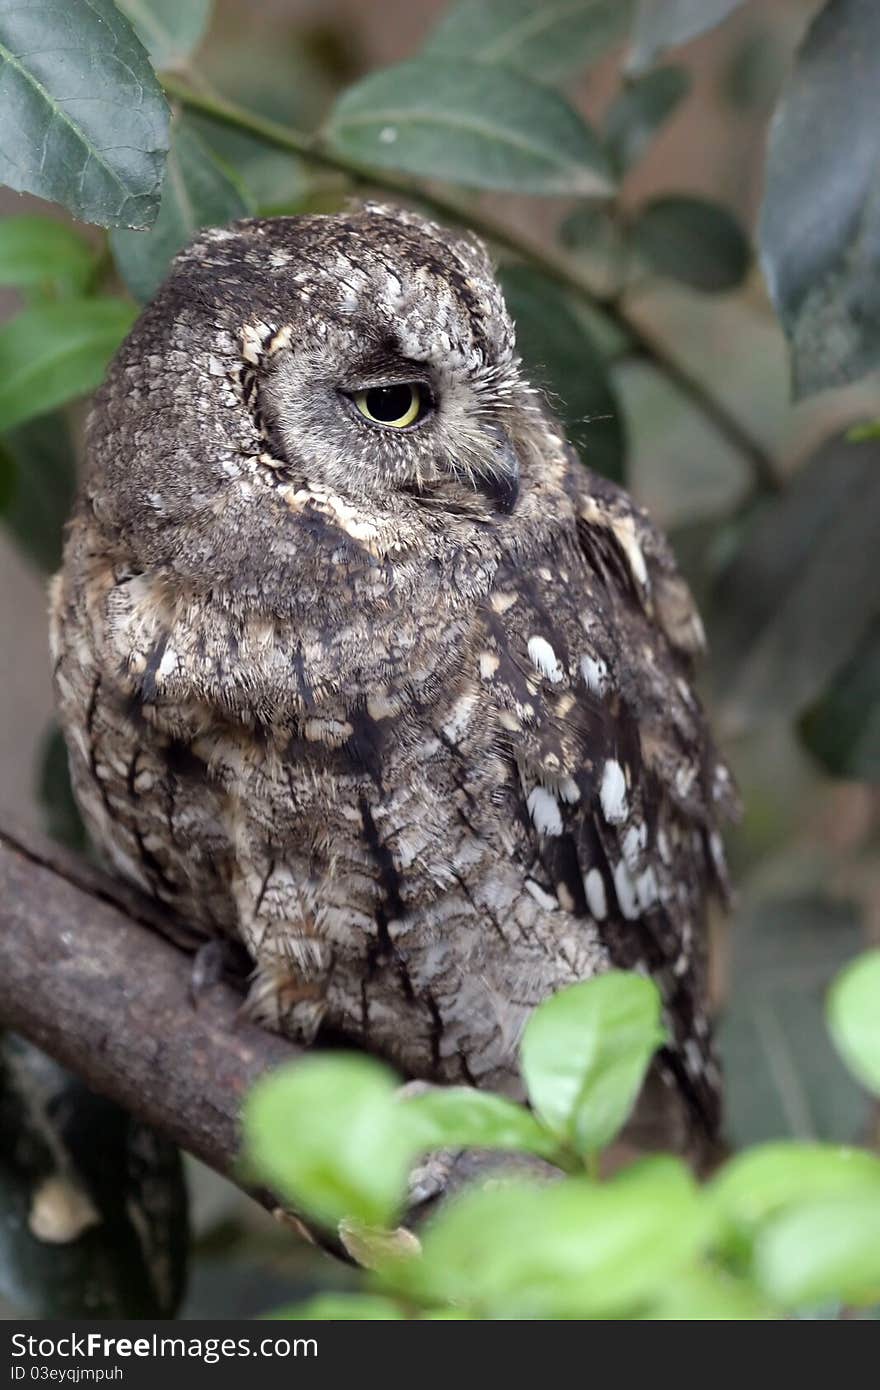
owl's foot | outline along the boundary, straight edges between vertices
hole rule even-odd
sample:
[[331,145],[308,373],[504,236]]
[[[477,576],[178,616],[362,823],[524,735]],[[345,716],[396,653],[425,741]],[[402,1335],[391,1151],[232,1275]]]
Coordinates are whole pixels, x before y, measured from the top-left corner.
[[240,944],[228,938],[218,937],[204,942],[196,951],[192,963],[189,986],[190,999],[195,1009],[214,986],[224,980],[241,985],[247,978],[252,967],[246,952]]

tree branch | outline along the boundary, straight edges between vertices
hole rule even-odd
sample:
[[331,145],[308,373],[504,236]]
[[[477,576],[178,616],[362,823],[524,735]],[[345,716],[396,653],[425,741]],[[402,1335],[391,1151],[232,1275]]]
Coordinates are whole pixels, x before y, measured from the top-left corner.
[[[135,890],[36,834],[0,824],[0,1029],[11,1029],[54,1058],[96,1092],[110,1099],[225,1176],[275,1214],[282,1210],[303,1234],[341,1258],[358,1258],[344,1238],[313,1229],[293,1216],[274,1193],[248,1186],[240,1168],[240,1108],[247,1091],[263,1073],[303,1055],[301,1049],[241,1016],[247,969],[214,986],[195,1003],[191,991],[193,954],[208,939]],[[426,1159],[421,1187],[404,1220],[417,1229],[439,1200],[469,1182],[503,1170],[545,1171],[547,1167],[529,1156],[473,1151],[446,1158],[438,1167]]]
[[[262,1073],[299,1055],[298,1048],[241,1017],[242,993],[225,981],[214,986],[194,1005],[190,990],[192,954],[202,938],[160,912],[153,904],[41,838],[0,826],[0,1023],[36,1044],[99,1093],[110,1098],[222,1174],[243,1185],[236,1168],[240,1150],[239,1109],[246,1091]],[[251,1193],[271,1208],[279,1204],[266,1193]]]
[[322,167],[344,174],[356,184],[379,189],[407,200],[416,200],[433,209],[441,218],[469,227],[489,241],[533,265],[555,283],[612,319],[629,340],[631,352],[651,362],[750,465],[756,488],[762,492],[775,492],[782,486],[771,455],[716,395],[681,363],[655,335],[645,328],[615,296],[599,293],[581,266],[572,257],[523,235],[492,216],[448,194],[430,190],[414,180],[387,170],[378,170],[329,149],[315,138],[252,112],[205,90],[198,91],[178,74],[166,72],[160,76],[167,94],[185,107]]

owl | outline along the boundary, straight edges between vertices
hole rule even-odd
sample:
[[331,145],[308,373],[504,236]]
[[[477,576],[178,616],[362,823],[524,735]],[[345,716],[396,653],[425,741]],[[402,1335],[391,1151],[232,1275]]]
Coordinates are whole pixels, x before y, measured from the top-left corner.
[[410,1077],[519,1094],[517,1044],[530,1010],[555,990],[614,968],[637,969],[658,982],[670,1031],[641,1107],[665,1143],[692,1147],[715,1135],[720,1102],[706,1003],[707,901],[726,884],[719,824],[734,803],[729,772],[714,750],[690,675],[704,632],[666,541],[620,488],[584,467],[520,367],[513,328],[484,245],[407,211],[368,203],[340,215],[248,220],[202,233],[183,253],[113,361],[87,424],[87,471],[50,601],[54,682],[77,797],[92,838],[117,871],[212,936],[243,942],[254,964],[248,1003],[258,1018],[296,1040],[344,1039],[388,1059]]

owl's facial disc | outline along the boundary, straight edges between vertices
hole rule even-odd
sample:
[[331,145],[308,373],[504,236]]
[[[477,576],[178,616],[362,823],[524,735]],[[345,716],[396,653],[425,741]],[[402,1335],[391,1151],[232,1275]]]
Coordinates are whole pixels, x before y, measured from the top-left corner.
[[447,504],[459,515],[462,507],[512,513],[519,494],[519,458],[509,431],[510,387],[493,372],[468,371],[462,363],[450,365],[442,345],[433,353],[428,342],[417,358],[403,351],[392,329],[372,341],[367,326],[352,335],[347,322],[344,331],[329,331],[308,351],[293,343],[271,358],[260,375],[259,416],[273,451],[308,482],[327,486],[356,503],[386,502],[397,491],[428,504],[434,515]]

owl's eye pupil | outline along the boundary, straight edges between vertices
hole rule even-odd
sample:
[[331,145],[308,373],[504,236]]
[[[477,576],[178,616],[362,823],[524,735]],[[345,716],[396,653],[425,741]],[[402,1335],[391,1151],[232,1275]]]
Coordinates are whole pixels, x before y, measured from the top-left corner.
[[418,383],[402,383],[370,388],[356,393],[352,398],[360,413],[375,423],[393,428],[401,429],[413,423],[422,413],[423,403],[423,389]]

